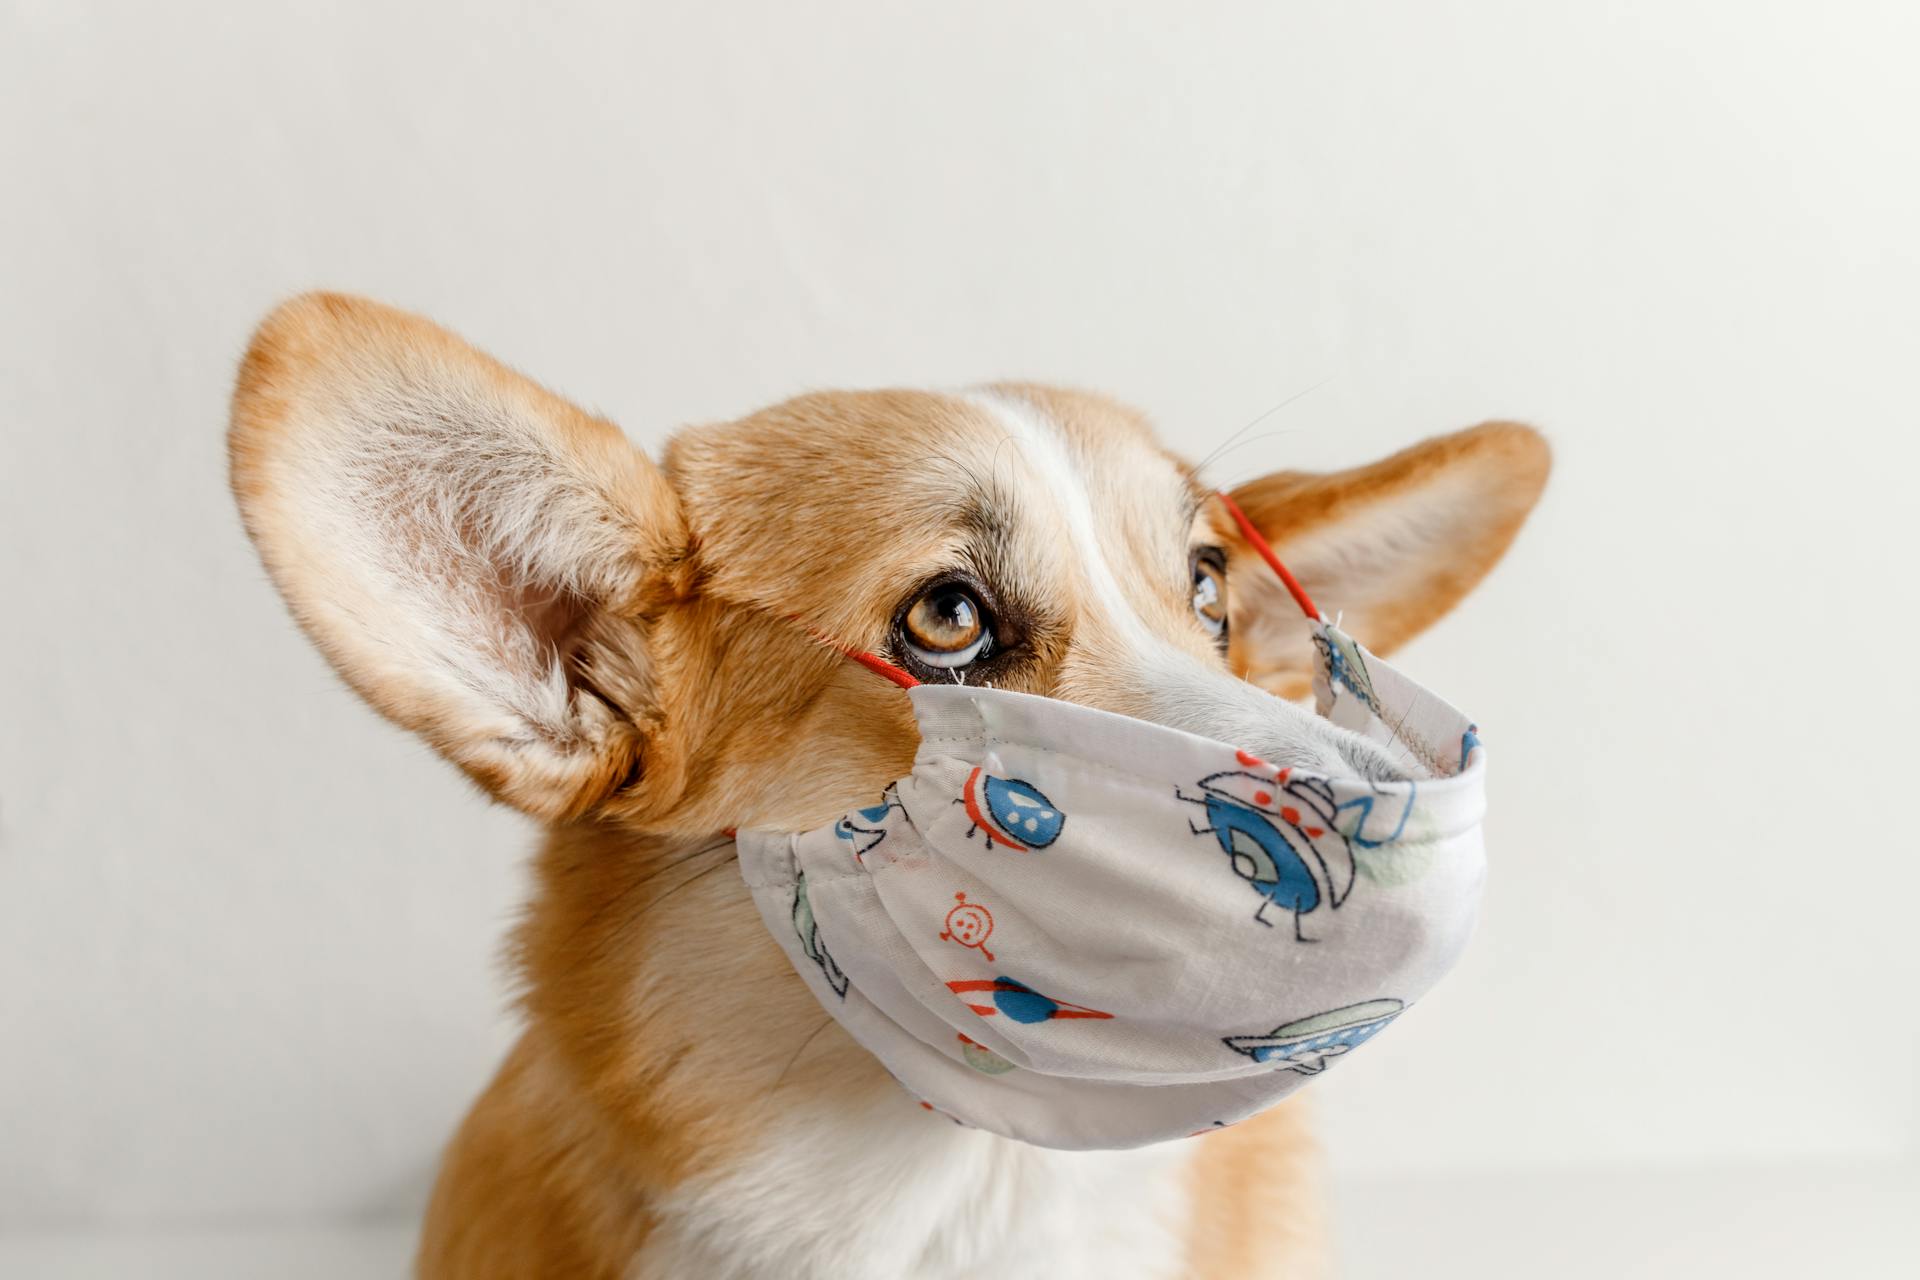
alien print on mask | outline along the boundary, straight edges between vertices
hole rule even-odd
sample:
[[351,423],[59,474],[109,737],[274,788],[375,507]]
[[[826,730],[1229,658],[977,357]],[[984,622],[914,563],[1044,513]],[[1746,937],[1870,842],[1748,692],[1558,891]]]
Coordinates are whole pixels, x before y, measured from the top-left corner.
[[1417,784],[1409,782],[1394,790],[1339,799],[1326,779],[1270,767],[1242,751],[1235,760],[1244,767],[1215,773],[1198,780],[1199,796],[1175,788],[1177,799],[1204,807],[1207,825],[1188,820],[1193,835],[1213,835],[1233,871],[1262,897],[1254,919],[1266,925],[1269,906],[1292,913],[1295,940],[1312,941],[1302,931],[1302,918],[1321,908],[1338,909],[1352,890],[1356,872],[1356,849],[1375,849],[1401,838],[1416,802]]

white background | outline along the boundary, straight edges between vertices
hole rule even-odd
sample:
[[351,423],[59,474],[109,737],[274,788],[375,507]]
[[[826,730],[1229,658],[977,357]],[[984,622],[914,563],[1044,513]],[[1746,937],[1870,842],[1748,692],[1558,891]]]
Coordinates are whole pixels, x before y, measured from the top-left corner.
[[1743,1178],[1896,1168],[1916,1156],[1916,929],[1914,577],[1920,214],[1920,26],[1911,3],[1365,3],[574,6],[563,19],[479,7],[44,3],[0,8],[0,1232],[176,1230],[399,1217],[418,1208],[442,1143],[512,1035],[496,946],[518,903],[531,831],[354,701],[293,629],[242,536],[224,485],[224,401],[250,325],[291,291],[334,286],[422,310],[653,444],[679,423],[730,417],[808,387],[1031,377],[1105,388],[1150,410],[1175,446],[1200,455],[1275,401],[1326,379],[1213,469],[1229,483],[1278,466],[1343,466],[1493,415],[1540,423],[1558,450],[1553,487],[1507,563],[1405,663],[1481,720],[1496,756],[1489,913],[1467,963],[1393,1035],[1318,1087],[1347,1212],[1387,1186],[1408,1202],[1472,1176]]

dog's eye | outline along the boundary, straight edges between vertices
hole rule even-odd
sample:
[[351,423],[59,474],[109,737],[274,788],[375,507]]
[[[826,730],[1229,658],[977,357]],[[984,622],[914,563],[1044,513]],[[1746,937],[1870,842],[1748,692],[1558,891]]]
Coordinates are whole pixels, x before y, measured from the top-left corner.
[[900,622],[903,643],[914,658],[927,666],[942,669],[961,668],[982,658],[992,642],[986,611],[975,594],[959,584],[944,584],[928,590],[913,603]]
[[1224,642],[1228,627],[1227,588],[1224,558],[1217,549],[1207,548],[1195,553],[1193,564],[1193,587],[1192,606],[1197,618],[1210,634]]

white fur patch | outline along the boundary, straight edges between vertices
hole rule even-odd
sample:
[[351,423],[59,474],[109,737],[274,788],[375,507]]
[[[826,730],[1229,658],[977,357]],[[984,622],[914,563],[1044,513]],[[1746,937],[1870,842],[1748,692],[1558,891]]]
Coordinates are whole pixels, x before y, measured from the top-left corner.
[[633,1263],[633,1277],[700,1277],[704,1280],[1163,1280],[1182,1275],[1185,1253],[1187,1143],[1120,1152],[1055,1152],[963,1127],[920,1109],[904,1093],[889,1090],[856,1111],[804,1105],[786,1112],[758,1149],[723,1175],[684,1186],[657,1205],[660,1225]]
[[1115,656],[1109,680],[1132,687],[1131,705],[1106,708],[1240,746],[1273,763],[1331,773],[1386,777],[1399,776],[1385,754],[1360,738],[1237,677],[1160,636],[1134,608],[1114,571],[1086,483],[1058,426],[1031,403],[994,391],[973,391],[965,399],[989,413],[1005,428],[1038,483],[1034,503],[1053,508],[1064,522],[1091,595],[1080,603],[1125,649]]

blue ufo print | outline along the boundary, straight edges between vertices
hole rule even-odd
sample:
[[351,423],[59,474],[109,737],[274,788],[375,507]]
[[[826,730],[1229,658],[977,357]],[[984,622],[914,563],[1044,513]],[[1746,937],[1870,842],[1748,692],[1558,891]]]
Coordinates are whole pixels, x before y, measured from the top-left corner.
[[1260,1063],[1271,1063],[1282,1069],[1309,1075],[1321,1073],[1331,1059],[1345,1053],[1374,1036],[1404,1010],[1404,1001],[1386,998],[1354,1004],[1284,1024],[1265,1035],[1227,1037],[1222,1043]]

